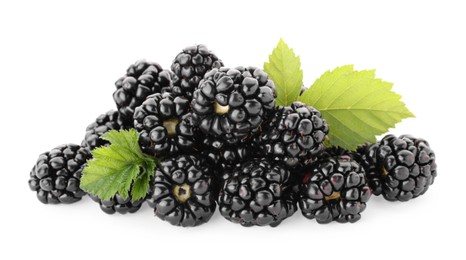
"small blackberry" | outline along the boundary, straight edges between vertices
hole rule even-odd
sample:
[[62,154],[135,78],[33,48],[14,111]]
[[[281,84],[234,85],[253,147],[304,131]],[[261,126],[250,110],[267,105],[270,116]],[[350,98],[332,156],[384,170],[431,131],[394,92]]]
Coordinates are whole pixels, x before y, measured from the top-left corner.
[[131,196],[128,196],[128,198],[124,199],[121,195],[117,194],[113,197],[107,200],[102,200],[97,197],[90,194],[89,195],[95,202],[99,203],[100,207],[102,211],[108,214],[113,214],[117,212],[121,214],[132,213],[134,213],[139,210],[141,206],[145,200],[143,199],[135,201],[132,201]]
[[81,174],[87,160],[91,157],[90,152],[86,149],[74,144],[69,144],[65,145],[61,145],[51,150],[40,155],[35,165],[30,173],[29,186],[32,190],[37,192],[37,198],[44,204],[72,203],[81,199],[86,193],[79,188],[80,184]]
[[255,139],[255,143],[259,144],[259,149],[266,155],[274,160],[286,163],[288,167],[292,168],[305,166],[312,162],[324,149],[323,143],[329,130],[326,120],[322,118],[320,111],[312,107],[306,105],[300,102],[294,102],[289,106],[276,108],[275,113],[265,125],[263,131]]
[[177,79],[174,83],[172,90],[173,94],[184,96],[190,100],[192,99],[192,95],[194,91],[198,86],[201,79],[204,77],[205,73],[214,68],[219,68],[223,66],[222,61],[218,59],[216,55],[209,50],[203,45],[194,45],[186,48],[180,53],[176,57],[171,66],[171,69],[177,77]]
[[115,101],[123,122],[128,125],[132,125],[134,109],[142,104],[146,98],[148,96],[155,93],[159,93],[170,90],[175,76],[170,70],[162,70],[162,67],[157,63],[140,60],[128,68],[126,75],[117,80],[115,83],[117,89],[113,94],[114,101]]
[[308,172],[306,173],[300,186],[300,192],[299,205],[304,216],[310,219],[316,219],[318,223],[324,224],[335,220],[341,223],[349,222],[353,223],[359,220],[361,217],[360,213],[366,208],[366,203],[369,199],[371,195],[371,189],[366,183],[365,174],[364,169],[355,161],[349,156],[338,156],[336,157],[330,157],[319,160],[313,164]]
[[192,113],[189,112],[190,108],[189,101],[185,98],[168,93],[158,93],[148,97],[141,106],[137,107],[134,114],[134,127],[140,134],[139,140],[142,151],[147,154],[159,156],[173,154],[183,151],[191,151],[195,149],[196,130],[193,124]]
[[216,205],[213,190],[213,182],[211,168],[204,161],[203,156],[189,155],[182,155],[175,157],[168,157],[160,162],[155,173],[152,196],[148,200],[149,205],[154,208],[155,215],[173,225],[180,226],[197,226],[202,224],[208,222],[215,211]]
[[228,173],[228,177],[221,187],[218,199],[220,213],[228,220],[234,223],[238,223],[244,226],[251,226],[255,225],[262,226],[268,225],[273,226],[277,226],[285,219],[291,216],[296,210],[296,201],[290,185],[289,186],[290,172],[285,167],[278,163],[272,163],[264,158],[257,158],[245,162]]
[[379,146],[378,142],[371,145],[368,144],[358,147],[355,154],[355,158],[365,170],[368,183],[371,188],[374,195],[378,195],[382,194],[382,174],[380,174],[377,165],[377,154]]
[[407,135],[403,135],[399,137],[392,135],[387,135],[381,141],[371,145],[362,146],[358,149],[361,164],[365,167],[367,173],[367,177],[375,195],[383,195],[386,200],[393,201],[406,201],[424,194],[433,183],[437,173],[437,167],[434,153],[427,141]]
[[199,88],[194,91],[192,103],[194,118],[194,122],[204,133],[227,141],[231,144],[235,144],[251,136],[252,133],[258,132],[263,121],[270,115],[273,110],[276,93],[273,82],[269,80],[267,74],[261,70],[253,67],[244,68],[240,67],[234,69],[230,69],[226,68],[214,69],[207,73],[204,78],[199,84]]
[[86,128],[86,132],[85,139],[82,141],[81,146],[85,147],[91,150],[96,149],[94,148],[102,146],[108,144],[108,141],[101,139],[102,135],[111,130],[115,130],[128,129],[132,127],[123,123],[119,115],[118,111],[111,110],[106,113],[101,115],[92,123]]

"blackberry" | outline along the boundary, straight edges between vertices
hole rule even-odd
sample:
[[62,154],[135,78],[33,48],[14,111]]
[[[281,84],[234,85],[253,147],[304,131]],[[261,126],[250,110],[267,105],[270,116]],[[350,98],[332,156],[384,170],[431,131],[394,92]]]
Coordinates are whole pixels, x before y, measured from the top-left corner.
[[377,196],[382,194],[382,176],[377,168],[377,154],[379,146],[379,143],[372,144],[368,144],[358,147],[355,155],[356,155],[355,159],[362,165],[365,170],[368,183],[372,190],[372,193]]
[[296,200],[292,191],[291,185],[289,185],[290,173],[288,169],[279,163],[270,162],[264,158],[256,158],[245,162],[239,166],[235,168],[228,174],[229,176],[223,183],[218,198],[219,208],[221,215],[231,222],[240,224],[244,226],[251,226],[255,225],[262,226],[269,225],[274,227],[278,225],[285,219],[291,216],[296,210]]
[[330,157],[319,160],[313,164],[308,172],[304,176],[300,189],[299,205],[304,216],[310,219],[316,219],[318,223],[324,224],[335,220],[341,223],[349,222],[353,223],[359,220],[361,217],[360,213],[364,211],[366,207],[366,203],[369,199],[371,195],[371,189],[366,183],[364,168],[349,156],[338,156],[336,157]]
[[106,113],[101,115],[92,123],[86,128],[86,132],[85,139],[82,141],[81,146],[85,147],[91,150],[101,146],[107,145],[108,141],[101,139],[102,135],[111,130],[115,130],[128,129],[132,127],[123,123],[118,112],[119,111],[111,110]]
[[132,213],[134,213],[139,210],[141,206],[145,200],[143,199],[135,201],[132,201],[131,196],[129,196],[125,200],[122,196],[117,193],[115,196],[107,200],[102,200],[97,197],[90,194],[89,195],[95,202],[99,203],[100,207],[102,211],[108,214],[113,214],[117,212],[121,214]]
[[158,93],[148,97],[141,106],[137,107],[134,114],[134,127],[140,134],[139,140],[142,151],[146,154],[160,156],[164,155],[175,154],[181,151],[193,151],[196,147],[196,130],[193,124],[193,118],[190,108],[189,102],[186,98],[174,95],[170,93]]
[[118,79],[115,83],[117,90],[113,93],[113,97],[116,104],[122,120],[126,124],[131,125],[133,122],[133,117],[134,109],[142,104],[146,98],[148,96],[155,93],[159,93],[170,90],[175,76],[170,70],[163,70],[161,66],[157,63],[140,60],[128,68],[126,75]]
[[224,179],[228,177],[228,172],[234,168],[238,166],[243,162],[252,158],[257,157],[257,149],[254,145],[254,143],[245,143],[237,145],[230,145],[224,141],[218,140],[210,136],[206,136],[203,140],[201,147],[202,147],[201,152],[208,160],[214,168],[215,176],[219,179]]
[[29,186],[31,190],[37,192],[37,198],[44,204],[72,203],[80,200],[86,193],[79,188],[80,184],[81,174],[86,162],[91,156],[88,150],[72,143],[66,145],[61,145],[48,152],[42,153],[30,173]]
[[255,138],[255,143],[257,143],[262,153],[277,161],[285,162],[287,166],[292,168],[301,167],[309,164],[323,151],[324,147],[323,143],[329,130],[326,120],[322,118],[320,111],[312,107],[306,105],[300,102],[294,102],[289,106],[276,108],[275,113],[266,124],[263,131]]
[[261,70],[253,67],[244,68],[240,67],[234,69],[230,69],[226,68],[214,69],[207,73],[204,78],[199,84],[199,88],[194,92],[192,103],[194,118],[194,122],[204,133],[227,141],[231,144],[235,144],[250,137],[252,133],[258,132],[263,121],[268,118],[274,107],[274,103],[276,94],[273,82],[269,80],[267,74]]
[[152,195],[148,200],[149,205],[154,208],[155,215],[173,225],[180,226],[197,226],[202,224],[208,222],[215,211],[216,205],[213,190],[213,182],[211,169],[205,162],[202,156],[197,155],[188,155],[184,154],[176,157],[169,157],[161,161],[156,170],[154,180],[153,191]]
[[406,201],[424,194],[433,183],[436,176],[437,176],[435,156],[427,141],[407,135],[403,135],[399,137],[392,135],[387,135],[381,141],[371,145],[362,146],[358,150],[360,157],[360,161],[366,170],[369,183],[375,195],[383,195],[386,200],[393,201]]
[[216,55],[209,50],[203,45],[194,45],[186,48],[180,53],[176,57],[171,66],[171,69],[177,77],[177,79],[174,83],[172,90],[173,94],[184,96],[191,100],[194,90],[198,87],[200,80],[204,77],[205,73],[214,68],[219,68],[223,66],[222,61],[218,59]]

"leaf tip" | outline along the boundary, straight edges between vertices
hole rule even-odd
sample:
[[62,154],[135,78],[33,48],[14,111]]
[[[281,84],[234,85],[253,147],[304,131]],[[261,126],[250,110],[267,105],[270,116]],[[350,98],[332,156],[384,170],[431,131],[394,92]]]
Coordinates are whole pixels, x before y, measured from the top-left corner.
[[284,37],[280,37],[279,41],[277,45],[287,45],[283,38]]
[[406,110],[407,113],[406,118],[416,118],[415,114],[410,111],[410,110],[406,108],[407,112]]

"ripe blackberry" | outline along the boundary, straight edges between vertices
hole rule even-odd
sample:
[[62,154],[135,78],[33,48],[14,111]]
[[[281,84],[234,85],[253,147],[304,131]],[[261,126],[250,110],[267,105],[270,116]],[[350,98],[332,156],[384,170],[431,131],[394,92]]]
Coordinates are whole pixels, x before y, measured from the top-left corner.
[[203,156],[189,155],[182,155],[175,157],[168,157],[160,162],[156,170],[154,180],[153,191],[152,195],[148,200],[149,205],[154,208],[155,215],[173,225],[180,226],[197,226],[202,224],[208,222],[215,211],[216,205],[213,190],[213,182],[211,168],[204,161]]
[[435,156],[427,141],[407,135],[403,135],[399,137],[392,135],[387,135],[381,141],[371,145],[367,145],[359,148],[360,160],[367,173],[367,177],[375,195],[383,195],[386,200],[393,201],[406,201],[424,194],[433,183],[436,176],[437,176]]
[[170,89],[175,76],[170,70],[162,70],[162,67],[157,63],[140,60],[128,68],[126,75],[117,80],[115,83],[117,89],[113,94],[114,101],[115,101],[122,120],[126,124],[131,125],[133,122],[133,117],[134,109],[142,104],[146,98],[148,96],[155,93],[160,93]]
[[223,66],[222,61],[218,59],[216,55],[209,50],[203,45],[194,45],[186,48],[180,53],[176,57],[171,66],[171,69],[177,77],[177,81],[175,81],[172,90],[173,94],[184,96],[191,100],[194,90],[198,87],[200,80],[204,77],[205,73],[214,68],[219,68]]
[[230,145],[224,141],[208,136],[203,139],[201,146],[201,153],[209,160],[207,160],[214,168],[215,177],[219,179],[224,179],[228,177],[228,173],[234,168],[238,166],[245,161],[257,156],[257,149],[253,143],[244,143],[236,145]]
[[91,150],[95,149],[97,147],[103,146],[108,144],[108,141],[101,139],[102,135],[111,130],[115,130],[128,129],[132,127],[123,123],[118,112],[119,111],[111,110],[106,113],[101,115],[92,123],[86,128],[86,132],[85,139],[82,141],[81,146],[85,147]]
[[86,149],[74,144],[69,144],[65,145],[61,145],[51,150],[40,155],[35,165],[30,173],[29,186],[32,190],[37,192],[37,198],[44,204],[72,203],[81,199],[86,193],[79,188],[81,175],[83,169],[87,159],[91,157],[90,152]]
[[338,156],[336,157],[330,157],[319,160],[313,164],[309,171],[306,173],[300,186],[300,192],[299,205],[304,216],[310,219],[316,219],[318,223],[324,224],[335,220],[341,223],[349,222],[353,223],[359,220],[361,217],[360,213],[366,208],[366,203],[369,199],[371,195],[371,189],[366,183],[364,168],[361,166],[349,156]]
[[378,195],[382,194],[382,176],[379,172],[377,165],[377,154],[379,146],[379,142],[370,145],[368,144],[358,147],[356,153],[355,152],[356,157],[355,158],[365,170],[366,176],[368,183],[371,188],[374,195]]
[[193,114],[189,112],[190,108],[189,102],[186,98],[174,95],[170,93],[158,93],[148,97],[141,106],[137,107],[134,114],[134,127],[140,134],[139,140],[142,151],[147,154],[159,156],[173,154],[183,151],[192,151],[195,147],[196,130],[193,124]]
[[194,118],[194,122],[204,133],[227,141],[231,144],[235,144],[251,136],[252,133],[258,132],[263,121],[268,118],[274,107],[274,103],[276,94],[273,82],[269,80],[267,74],[261,70],[253,67],[245,68],[239,67],[235,69],[230,69],[226,68],[214,69],[207,73],[204,78],[199,84],[199,88],[194,91],[192,103]]
[[88,194],[95,202],[99,203],[100,207],[102,211],[108,214],[113,214],[117,212],[121,214],[134,213],[139,210],[145,199],[138,200],[133,202],[131,196],[129,196],[125,200],[121,195],[117,194],[113,197],[107,200],[102,200],[95,196]]
[[218,200],[220,213],[228,220],[234,223],[238,223],[244,226],[251,226],[255,225],[262,226],[269,225],[274,227],[278,225],[285,219],[291,216],[296,210],[296,201],[290,185],[289,186],[290,172],[285,167],[278,163],[272,163],[264,158],[257,158],[245,162],[241,165],[235,168],[228,175],[230,176],[224,182],[219,192]]
[[326,120],[322,118],[320,111],[312,107],[306,105],[300,102],[294,102],[289,106],[276,108],[274,114],[264,127],[264,130],[255,138],[255,142],[259,144],[259,148],[264,154],[277,161],[285,162],[287,166],[292,168],[305,166],[312,162],[323,150],[324,146],[323,143],[329,130]]

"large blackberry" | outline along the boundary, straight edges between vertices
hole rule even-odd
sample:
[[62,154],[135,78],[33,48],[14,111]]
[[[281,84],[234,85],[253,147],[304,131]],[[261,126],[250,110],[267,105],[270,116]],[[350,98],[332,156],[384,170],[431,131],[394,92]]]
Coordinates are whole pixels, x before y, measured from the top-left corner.
[[276,93],[273,82],[269,80],[267,74],[261,70],[253,67],[244,68],[240,67],[234,69],[223,68],[219,69],[214,69],[207,73],[204,78],[199,84],[199,88],[194,92],[192,103],[195,124],[205,133],[227,141],[232,144],[236,143],[251,136],[252,133],[258,132],[262,122],[270,115],[273,110]]
[[172,89],[172,82],[175,76],[170,70],[162,70],[162,67],[157,63],[140,60],[128,68],[126,75],[117,80],[115,83],[117,89],[113,94],[114,102],[115,100],[119,112],[124,123],[129,125],[133,123],[133,117],[134,109],[142,104],[146,98],[148,96],[155,93],[159,93]]
[[32,190],[37,192],[37,197],[43,204],[72,203],[81,199],[86,193],[80,189],[80,182],[81,174],[87,160],[91,157],[90,152],[86,149],[74,144],[68,144],[66,145],[61,145],[51,150],[40,155],[35,165],[30,173],[29,186]]
[[193,125],[192,118],[192,113],[189,112],[190,107],[189,102],[186,98],[174,95],[170,93],[158,93],[148,97],[141,106],[137,107],[134,114],[134,127],[140,134],[139,142],[143,152],[152,155],[163,155],[174,154],[180,151],[192,151],[195,147],[196,130]]
[[435,156],[427,141],[407,135],[403,135],[399,137],[392,135],[387,135],[381,141],[371,145],[362,146],[358,149],[361,164],[365,167],[370,185],[375,195],[383,195],[386,200],[393,201],[406,201],[424,194],[433,183],[436,176],[437,176]]
[[234,223],[239,223],[244,226],[251,226],[255,225],[262,226],[268,225],[273,226],[277,226],[285,219],[293,214],[296,210],[296,201],[290,184],[289,186],[290,172],[283,165],[273,162],[273,163],[264,158],[257,158],[245,162],[231,171],[221,187],[218,199],[220,213],[228,220]]
[[177,77],[177,81],[175,81],[172,90],[173,94],[184,96],[191,100],[193,92],[197,88],[200,81],[204,76],[206,72],[207,72],[214,68],[219,68],[223,66],[222,61],[218,59],[216,55],[209,50],[203,45],[194,45],[186,48],[180,53],[176,57],[171,66],[172,70]]
[[312,107],[306,105],[300,102],[294,102],[289,106],[276,108],[275,113],[264,127],[264,130],[256,138],[255,142],[259,144],[260,149],[264,154],[277,161],[284,162],[290,167],[295,167],[304,166],[312,162],[316,157],[324,148],[323,143],[329,130],[326,120],[322,118],[320,111]]
[[211,168],[204,161],[203,157],[198,155],[179,155],[181,156],[167,158],[161,161],[156,170],[154,180],[153,191],[152,195],[148,200],[149,205],[154,208],[155,215],[173,225],[182,226],[195,226],[208,222],[215,211],[216,205],[213,190],[213,182]]
[[145,199],[141,199],[133,202],[131,196],[127,196],[129,197],[125,199],[118,193],[111,198],[107,200],[102,200],[95,196],[89,194],[92,199],[99,204],[102,211],[108,214],[113,214],[117,212],[121,214],[133,213],[139,210]]
[[328,223],[334,220],[342,223],[349,222],[353,223],[362,218],[360,214],[366,207],[366,203],[369,199],[371,195],[371,189],[366,183],[364,168],[361,166],[349,156],[338,156],[336,157],[330,157],[319,160],[313,164],[308,172],[306,173],[300,186],[300,192],[299,205],[303,215],[307,218],[311,219],[315,218],[321,224]]
[[128,129],[132,127],[132,125],[125,125],[122,121],[120,117],[119,112],[114,110],[111,110],[106,113],[101,115],[92,123],[86,128],[86,132],[85,139],[82,141],[81,146],[88,148],[92,150],[98,147],[109,144],[108,141],[101,139],[102,135],[111,130],[115,130]]

